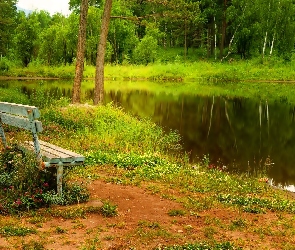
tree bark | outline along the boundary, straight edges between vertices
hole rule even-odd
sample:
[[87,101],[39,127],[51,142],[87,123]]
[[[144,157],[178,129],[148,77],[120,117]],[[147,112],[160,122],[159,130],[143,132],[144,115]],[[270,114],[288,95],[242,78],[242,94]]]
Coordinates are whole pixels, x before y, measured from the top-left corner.
[[223,53],[225,41],[226,33],[226,24],[227,26],[226,20],[226,16],[227,4],[227,0],[224,0],[223,16],[222,25],[222,33],[220,45],[220,58],[223,58]]
[[106,47],[107,38],[109,27],[111,10],[112,6],[112,0],[106,0],[104,8],[103,17],[101,27],[101,32],[100,37],[97,54],[96,65],[95,83],[94,96],[94,105],[98,105],[98,104],[103,102],[104,88],[104,63]]
[[86,44],[86,29],[87,25],[88,5],[88,0],[82,0],[81,2],[80,17],[80,23],[78,39],[77,51],[76,64],[75,76],[72,95],[72,103],[80,103],[81,95],[81,84],[83,75],[84,65],[84,59]]

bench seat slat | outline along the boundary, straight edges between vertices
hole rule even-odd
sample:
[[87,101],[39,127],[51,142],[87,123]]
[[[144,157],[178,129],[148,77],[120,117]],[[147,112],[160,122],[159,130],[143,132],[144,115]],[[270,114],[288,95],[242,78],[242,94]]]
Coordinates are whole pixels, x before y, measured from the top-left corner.
[[54,150],[65,153],[66,154],[70,155],[74,157],[80,157],[85,158],[85,157],[72,151],[62,148],[47,142],[40,140],[39,141],[40,145],[43,146],[54,149]]
[[[46,142],[39,140],[40,145],[41,149],[41,153],[45,161],[54,164],[61,162],[66,163],[64,164],[75,162],[80,162],[81,164],[85,161],[85,157],[76,153],[62,148]],[[30,141],[31,142],[27,142],[32,150],[34,149],[34,143]]]
[[40,113],[37,107],[33,106],[23,105],[14,103],[0,102],[0,110],[3,112],[18,115],[27,117],[28,115],[28,110],[31,110],[34,114],[34,118],[36,119],[40,117]]
[[33,123],[35,124],[35,128],[32,128],[31,125],[30,121],[26,118],[21,117],[19,116],[11,115],[4,113],[0,113],[1,122],[5,124],[17,127],[22,128],[26,130],[31,131],[35,129],[36,131],[33,132],[40,132],[43,130],[41,122],[36,120]]

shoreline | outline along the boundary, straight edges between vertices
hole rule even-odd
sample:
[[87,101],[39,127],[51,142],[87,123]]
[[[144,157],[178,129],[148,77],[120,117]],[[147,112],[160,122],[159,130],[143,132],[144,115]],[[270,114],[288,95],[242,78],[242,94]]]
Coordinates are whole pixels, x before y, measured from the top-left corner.
[[[140,77],[105,77],[104,79],[108,81],[116,81],[120,80],[125,81],[149,81],[154,82],[152,81],[169,82],[185,82],[200,81],[200,80],[209,82],[213,80],[214,82],[223,81],[222,79],[215,78],[207,79],[204,77],[195,78],[191,78],[185,79],[186,78],[169,77],[165,77],[161,78],[153,77],[146,78]],[[0,74],[0,80],[59,80],[63,81],[68,80],[74,80],[74,78],[69,78],[49,77],[38,77],[40,76],[33,77],[29,77],[5,76],[1,76]],[[246,79],[244,80],[227,80],[224,82],[234,82],[267,83],[295,83],[295,80],[270,80],[256,79],[258,80],[250,79]],[[93,77],[84,77],[83,80],[95,80],[95,78]]]

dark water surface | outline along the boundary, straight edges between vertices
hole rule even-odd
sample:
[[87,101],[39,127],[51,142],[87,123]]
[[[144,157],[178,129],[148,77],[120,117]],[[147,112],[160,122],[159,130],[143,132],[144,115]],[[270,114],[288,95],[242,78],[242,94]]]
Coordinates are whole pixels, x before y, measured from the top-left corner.
[[[147,91],[139,90],[113,90],[108,86],[105,96],[105,103],[113,102],[116,106],[121,106],[126,111],[140,117],[148,117],[167,131],[176,130],[181,134],[184,150],[188,152],[192,161],[198,161],[206,156],[210,158],[210,163],[220,167],[225,167],[230,171],[241,172],[255,174],[264,170],[275,185],[281,185],[292,190],[295,183],[295,107],[280,99],[269,102],[260,100],[256,98],[230,98],[218,96],[200,96],[192,94],[172,95],[164,92],[155,94]],[[71,97],[71,83],[54,85],[47,83],[45,87],[58,97],[63,96]],[[18,82],[24,92],[28,93],[39,84],[34,83]],[[93,88],[85,87],[83,93],[84,99],[92,99]],[[2,86],[10,87],[10,81],[5,81]]]

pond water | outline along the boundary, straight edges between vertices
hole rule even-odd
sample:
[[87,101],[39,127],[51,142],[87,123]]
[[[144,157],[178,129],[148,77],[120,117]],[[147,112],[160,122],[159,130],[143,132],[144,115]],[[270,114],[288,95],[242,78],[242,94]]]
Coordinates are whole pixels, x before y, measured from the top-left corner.
[[[230,98],[223,96],[203,96],[192,94],[181,94],[175,95],[164,91],[159,93],[136,89],[124,89],[112,88],[111,84],[106,86],[105,103],[111,102],[136,116],[149,118],[156,123],[162,126],[165,131],[176,130],[181,134],[184,150],[188,153],[192,162],[198,161],[206,156],[214,166],[225,167],[228,171],[255,174],[259,171],[264,171],[275,185],[279,185],[294,191],[295,179],[295,106],[288,104],[285,100],[262,101],[257,98]],[[42,86],[58,97],[65,96],[70,97],[72,83],[66,82],[53,83],[43,82]],[[40,87],[40,83],[30,82],[0,81],[0,87],[20,86],[23,92],[31,93],[32,89]],[[84,99],[91,99],[93,94],[93,86],[82,85]]]

